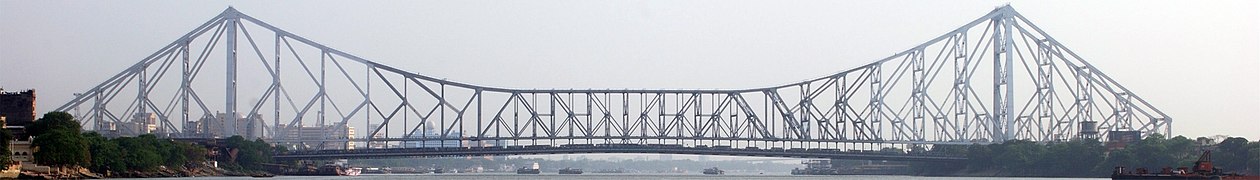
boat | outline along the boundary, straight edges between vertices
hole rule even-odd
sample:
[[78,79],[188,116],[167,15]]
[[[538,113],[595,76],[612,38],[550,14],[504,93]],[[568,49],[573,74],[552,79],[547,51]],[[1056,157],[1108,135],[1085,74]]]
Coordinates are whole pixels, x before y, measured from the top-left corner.
[[362,168],[356,167],[351,167],[343,170],[343,172],[339,175],[344,176],[359,176],[362,172]]
[[343,166],[338,164],[326,164],[322,166],[317,167],[312,164],[307,164],[304,168],[288,171],[283,173],[284,175],[299,176],[358,176],[362,172],[362,168],[352,167]]
[[886,163],[872,163],[868,161],[867,163],[859,165],[850,165],[846,167],[842,167],[840,162],[827,159],[823,159],[819,160],[806,160],[801,163],[807,166],[804,168],[794,168],[791,172],[792,175],[907,175],[911,174],[910,169],[908,164]]
[[581,174],[583,173],[582,169],[578,169],[566,167],[566,168],[561,169],[559,170],[559,174]]
[[447,170],[440,167],[433,167],[431,172],[435,174],[441,174],[446,172]]
[[703,174],[716,175],[720,175],[724,174],[724,171],[717,168],[718,167],[714,167],[712,168],[704,169],[703,172]]
[[522,168],[517,169],[517,174],[540,174],[540,167],[538,163],[533,163],[532,166],[528,167],[520,167]]
[[1181,167],[1174,169],[1170,167],[1163,168],[1160,172],[1152,173],[1144,168],[1137,168],[1131,171],[1122,166],[1116,166],[1111,177],[1114,180],[1128,180],[1151,179],[1184,179],[1197,180],[1201,179],[1222,180],[1260,180],[1260,176],[1235,173],[1225,173],[1222,169],[1213,166],[1211,160],[1211,151],[1205,151],[1194,164],[1194,168]]

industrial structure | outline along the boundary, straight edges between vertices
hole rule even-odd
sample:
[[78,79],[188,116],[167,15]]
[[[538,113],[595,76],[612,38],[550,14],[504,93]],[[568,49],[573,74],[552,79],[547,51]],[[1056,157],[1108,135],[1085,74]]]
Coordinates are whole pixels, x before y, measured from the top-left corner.
[[[223,137],[237,135],[262,138],[299,148],[295,153],[330,152],[319,157],[349,156],[360,151],[391,157],[390,152],[405,151],[419,154],[458,150],[445,148],[523,147],[555,153],[624,152],[612,148],[628,148],[637,152],[705,154],[715,152],[737,155],[758,155],[804,157],[832,157],[810,149],[864,152],[891,146],[990,143],[1011,140],[1053,141],[1105,137],[1109,132],[1170,133],[1171,118],[1041,29],[1011,7],[1003,6],[940,36],[886,58],[826,76],[769,87],[719,90],[515,89],[456,82],[399,69],[344,52],[284,30],[230,8],[147,57],[74,98],[56,110],[87,109],[74,115],[87,124],[114,124],[107,130],[133,133],[158,133],[165,137]],[[115,125],[136,119],[152,126]],[[489,149],[501,154],[542,152]],[[672,145],[654,150],[636,145]],[[791,155],[791,149],[800,149],[803,154]],[[706,149],[724,147],[741,151]]]

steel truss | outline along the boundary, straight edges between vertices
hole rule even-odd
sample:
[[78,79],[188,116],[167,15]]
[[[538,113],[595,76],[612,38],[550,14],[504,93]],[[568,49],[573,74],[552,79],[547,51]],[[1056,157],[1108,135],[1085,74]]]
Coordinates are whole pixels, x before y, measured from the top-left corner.
[[[83,107],[90,109],[77,115],[84,124],[126,122],[129,114],[154,113],[160,135],[179,137],[198,136],[186,127],[200,119],[214,119],[219,111],[229,115],[220,120],[223,127],[255,127],[260,129],[223,128],[221,135],[241,135],[266,138],[279,137],[284,127],[329,126],[343,128],[321,133],[344,134],[345,127],[359,127],[357,137],[334,139],[272,138],[280,143],[363,143],[452,141],[466,145],[669,144],[823,148],[858,148],[879,146],[870,144],[945,144],[998,142],[1008,140],[1059,141],[1082,135],[1082,123],[1094,124],[1099,133],[1125,130],[1169,134],[1172,119],[1042,31],[1008,5],[925,43],[872,63],[824,77],[772,87],[728,90],[608,90],[516,89],[466,84],[404,71],[340,51],[281,29],[230,8],[160,50],[57,108],[61,112]],[[991,86],[994,94],[980,93],[973,85]],[[223,78],[204,76],[203,72],[226,72]],[[258,98],[241,104],[242,95]],[[138,131],[120,127],[116,131]],[[237,118],[249,119],[240,125]]]

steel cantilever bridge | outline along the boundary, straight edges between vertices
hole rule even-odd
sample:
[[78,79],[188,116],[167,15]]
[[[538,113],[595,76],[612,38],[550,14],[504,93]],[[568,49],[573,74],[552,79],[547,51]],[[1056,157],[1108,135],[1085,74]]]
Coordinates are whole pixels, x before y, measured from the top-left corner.
[[[772,87],[723,90],[548,90],[503,88],[455,82],[398,69],[344,52],[276,27],[231,8],[135,64],[59,107],[58,111],[74,112],[82,123],[96,131],[120,135],[151,133],[173,138],[220,138],[235,135],[263,139],[296,149],[277,158],[359,158],[405,156],[498,155],[568,153],[661,153],[828,158],[926,160],[955,160],[959,157],[875,153],[886,147],[914,148],[924,145],[990,143],[1009,140],[1056,141],[1104,136],[1115,132],[1168,134],[1171,130],[1171,118],[1055,40],[1009,6],[1004,6],[945,34],[884,59],[827,76]],[[241,95],[252,97],[252,101],[240,102]]]

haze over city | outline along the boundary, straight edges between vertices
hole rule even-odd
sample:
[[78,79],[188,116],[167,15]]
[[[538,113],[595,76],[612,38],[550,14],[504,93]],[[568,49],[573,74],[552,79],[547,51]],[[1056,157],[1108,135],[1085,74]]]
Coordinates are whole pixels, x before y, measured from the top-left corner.
[[[73,93],[85,91],[179,37],[229,6],[292,32],[352,54],[408,71],[471,84],[530,89],[738,89],[779,85],[835,73],[883,58],[940,35],[995,8],[1009,3],[1059,41],[1175,119],[1173,133],[1190,137],[1228,135],[1259,139],[1260,80],[1260,24],[1256,1],[1051,1],[878,2],[760,1],[637,1],[453,2],[358,2],[351,4],[337,1],[291,2],[222,1],[218,2],[120,1],[94,2],[45,1],[3,1],[0,10],[0,83],[6,90],[37,89],[39,93],[37,112],[42,114],[70,100]],[[252,102],[258,97],[245,97],[240,100]]]

